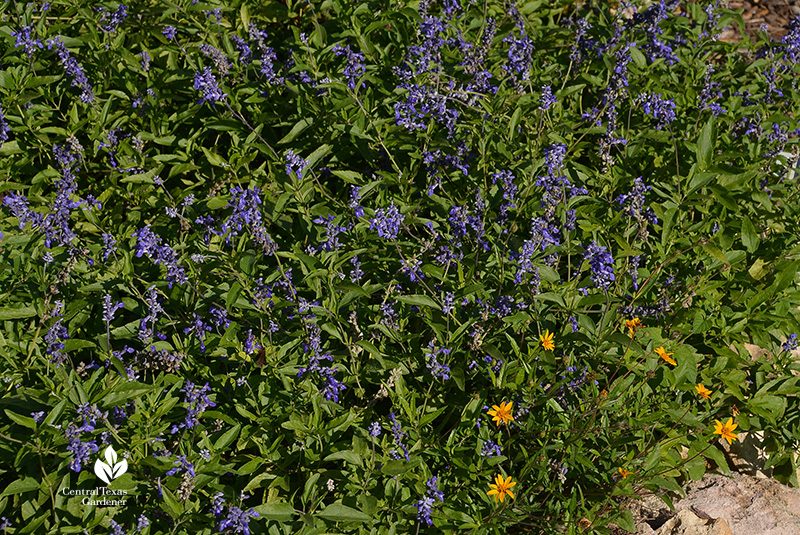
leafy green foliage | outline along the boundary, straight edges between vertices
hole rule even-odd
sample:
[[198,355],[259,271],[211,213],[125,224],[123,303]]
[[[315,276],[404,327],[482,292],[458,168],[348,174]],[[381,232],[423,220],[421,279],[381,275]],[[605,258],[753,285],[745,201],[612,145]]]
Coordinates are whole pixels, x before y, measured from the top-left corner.
[[[611,525],[634,529],[625,501],[646,491],[661,492],[668,503],[687,480],[730,468],[714,422],[734,418],[738,432],[762,432],[773,476],[798,487],[794,454],[800,439],[799,367],[792,353],[800,318],[796,120],[797,36],[751,44],[754,55],[712,38],[717,30],[742,21],[738,13],[705,3],[649,2],[629,8],[568,2],[402,4],[389,2],[230,2],[218,5],[184,1],[91,7],[73,2],[3,4],[3,69],[0,73],[0,229],[0,351],[4,389],[0,425],[0,524],[7,533],[611,533]],[[127,471],[105,487],[92,471],[97,459],[118,463],[107,447],[127,461]],[[515,483],[489,496],[498,475]],[[101,503],[93,488],[125,503]],[[762,347],[765,353],[753,359],[744,343]],[[510,418],[492,417],[510,404]]]

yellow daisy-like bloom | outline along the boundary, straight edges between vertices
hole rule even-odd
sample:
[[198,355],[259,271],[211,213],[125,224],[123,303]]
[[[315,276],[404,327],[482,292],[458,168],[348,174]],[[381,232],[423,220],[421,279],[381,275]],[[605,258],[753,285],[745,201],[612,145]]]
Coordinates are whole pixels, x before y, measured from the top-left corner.
[[493,416],[492,420],[497,422],[498,428],[502,422],[503,423],[510,421],[514,419],[511,413],[513,402],[502,402],[499,406],[493,404],[492,409],[487,412],[490,416]]
[[619,469],[618,468],[620,476],[624,479],[627,478],[628,475],[632,475],[634,473],[632,472],[627,470],[621,467]]
[[505,495],[507,494],[512,498],[514,498],[514,493],[509,489],[517,484],[513,482],[511,476],[504,480],[502,476],[498,474],[495,479],[495,483],[489,485],[492,490],[487,492],[488,495],[494,495],[495,501],[504,502]]
[[728,441],[729,444],[731,444],[733,440],[738,440],[738,435],[733,432],[738,426],[738,424],[733,423],[732,417],[724,424],[719,420],[715,420],[715,427],[714,434],[720,434],[722,438]]
[[710,400],[711,395],[712,391],[708,389],[701,384],[697,384],[695,388],[700,396],[706,400]]
[[632,339],[634,337],[636,330],[640,329],[643,326],[639,318],[634,318],[631,320],[625,320],[625,326],[628,330],[629,335]]
[[540,334],[539,336],[542,346],[546,350],[550,350],[550,351],[554,350],[554,333],[550,333],[549,328],[544,334]]
[[661,360],[662,359],[668,363],[673,365],[673,366],[677,365],[676,361],[670,356],[675,353],[669,353],[661,346],[654,351],[660,356]]

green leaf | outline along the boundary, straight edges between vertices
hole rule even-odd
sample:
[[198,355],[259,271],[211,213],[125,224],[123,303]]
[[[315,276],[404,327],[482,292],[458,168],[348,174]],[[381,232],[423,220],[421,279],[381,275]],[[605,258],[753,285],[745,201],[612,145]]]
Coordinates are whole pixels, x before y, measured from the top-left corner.
[[21,307],[17,308],[7,307],[0,308],[0,321],[5,320],[20,319],[25,318],[32,317],[37,315],[36,311],[33,307],[29,306],[27,307]]
[[698,457],[687,462],[684,466],[689,476],[693,481],[697,481],[701,480],[706,471],[706,462],[702,457]]
[[0,497],[8,495],[20,494],[28,491],[37,490],[40,486],[40,481],[30,477],[26,477],[23,479],[17,480],[8,485],[4,491],[0,493]]
[[314,122],[313,118],[306,118],[302,119],[295,124],[288,134],[281,139],[277,144],[284,144],[289,143],[296,138]]
[[223,449],[232,443],[236,438],[241,428],[238,424],[223,434],[215,443],[215,449],[219,450]]
[[3,410],[9,418],[18,424],[31,429],[36,429],[36,423],[34,419],[30,417],[23,416],[7,409]]
[[345,450],[336,452],[329,455],[322,460],[326,461],[343,460],[346,462],[360,466],[363,466],[363,462],[361,456],[351,450]]
[[324,519],[337,522],[341,521],[364,522],[368,522],[372,520],[372,518],[362,512],[338,503],[334,503],[329,505],[322,511],[314,515]]
[[413,305],[422,306],[427,306],[436,309],[440,309],[439,305],[432,299],[430,297],[423,295],[416,294],[412,295],[398,296],[396,300]]
[[769,394],[756,394],[747,404],[748,409],[755,414],[767,418],[773,425],[777,425],[777,420],[782,418],[785,412],[787,404],[786,398],[782,396],[777,396]]
[[385,463],[381,469],[381,473],[391,477],[405,473],[420,465],[421,461],[417,458],[415,458],[410,461],[398,460],[392,460]]
[[273,502],[271,503],[263,504],[253,509],[268,520],[274,520],[280,522],[287,522],[292,520],[296,513],[291,504],[284,502]]
[[710,448],[706,449],[704,456],[709,459],[713,461],[724,473],[730,473],[730,470],[725,459],[724,455],[716,446],[712,444]]
[[749,217],[745,216],[742,221],[742,241],[749,253],[753,253],[757,249],[760,242],[760,238],[756,229]]
[[511,141],[516,137],[517,130],[521,117],[522,113],[522,109],[519,107],[517,107],[512,116],[509,125],[509,132],[508,136]]
[[180,502],[177,501],[172,493],[166,486],[162,485],[161,488],[164,501],[172,512],[175,519],[183,513],[183,507]]
[[625,510],[620,514],[616,517],[615,522],[619,527],[630,533],[636,533],[636,528],[632,513],[630,510]]
[[705,170],[711,165],[717,135],[716,118],[712,115],[701,130],[696,151],[697,160],[700,170]]
[[766,267],[770,265],[762,260],[759,257],[748,270],[748,272],[753,279],[757,280],[761,280],[769,271]]
[[229,164],[225,160],[224,158],[219,155],[215,153],[210,152],[207,148],[201,147],[209,163],[214,166],[219,167],[228,168]]

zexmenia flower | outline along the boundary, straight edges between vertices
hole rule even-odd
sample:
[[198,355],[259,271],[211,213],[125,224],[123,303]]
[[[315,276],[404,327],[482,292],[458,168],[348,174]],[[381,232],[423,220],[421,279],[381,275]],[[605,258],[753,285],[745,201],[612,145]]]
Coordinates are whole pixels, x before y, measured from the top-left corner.
[[488,495],[494,495],[496,501],[503,502],[506,494],[512,498],[514,498],[514,494],[510,489],[517,484],[513,482],[511,476],[504,480],[502,476],[498,474],[495,478],[495,483],[489,485],[492,490],[487,492]]
[[501,402],[499,406],[493,404],[492,409],[487,412],[490,416],[493,416],[492,420],[497,422],[498,427],[501,423],[505,423],[514,419],[511,413],[513,402]]
[[733,432],[739,425],[734,423],[731,417],[727,421],[724,425],[720,420],[715,420],[715,427],[714,434],[720,434],[722,438],[728,441],[729,444],[731,444],[733,440],[738,440],[738,435]]
[[673,365],[673,366],[677,365],[676,361],[670,356],[675,353],[669,353],[661,346],[654,351],[659,355],[659,357],[668,363]]
[[540,340],[543,348],[546,350],[550,351],[554,350],[554,333],[551,333],[548,328],[544,333],[539,335]]

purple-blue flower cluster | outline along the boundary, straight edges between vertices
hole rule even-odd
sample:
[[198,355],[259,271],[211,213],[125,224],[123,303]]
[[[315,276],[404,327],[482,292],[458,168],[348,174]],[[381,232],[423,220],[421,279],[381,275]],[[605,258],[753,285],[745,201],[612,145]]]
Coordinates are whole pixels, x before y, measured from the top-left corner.
[[197,102],[199,105],[207,101],[214,106],[217,102],[224,101],[228,94],[222,92],[214,75],[210,67],[206,67],[201,71],[196,71],[194,79],[194,89],[201,92],[202,96]]
[[322,395],[329,401],[334,401],[338,402],[340,393],[347,388],[344,384],[335,378],[337,370],[332,367],[325,366],[320,363],[324,360],[333,361],[333,356],[329,353],[322,353],[321,346],[321,329],[314,323],[310,322],[306,322],[309,332],[309,342],[304,344],[304,350],[309,356],[308,365],[300,368],[296,376],[300,378],[307,373],[318,376],[325,381],[325,385],[321,391]]
[[147,224],[131,235],[138,240],[135,246],[135,257],[147,256],[155,265],[163,265],[167,271],[166,281],[171,289],[174,282],[182,285],[188,282],[184,269],[178,262],[177,253],[168,245],[161,245],[162,239],[150,230],[150,224]]
[[347,80],[347,85],[351,90],[355,90],[358,79],[365,74],[366,68],[363,62],[364,58],[363,54],[353,51],[349,45],[341,46],[335,45],[332,50],[336,56],[345,56],[346,62],[343,73]]
[[72,77],[72,81],[71,86],[77,86],[81,91],[80,100],[85,103],[92,103],[95,99],[94,93],[83,68],[71,54],[64,44],[63,44],[58,36],[47,43],[49,50],[55,47],[63,68],[65,69],[66,74]]
[[447,357],[451,354],[451,349],[446,347],[436,347],[433,341],[430,341],[426,349],[423,350],[425,356],[427,368],[434,377],[445,380],[449,379],[450,367],[444,364],[443,364],[438,360],[442,357]]
[[188,379],[181,390],[184,394],[183,403],[188,404],[186,418],[179,424],[173,425],[171,432],[173,435],[182,429],[189,429],[195,427],[199,422],[199,416],[203,414],[207,408],[216,406],[216,404],[209,399],[208,394],[213,392],[207,382],[203,387],[198,387]]
[[586,249],[584,259],[588,261],[590,265],[591,277],[596,287],[607,291],[615,279],[614,269],[613,267],[614,261],[612,256],[606,247],[599,245],[593,241]]
[[376,209],[374,217],[370,220],[370,230],[376,230],[379,237],[392,240],[397,238],[402,224],[405,217],[391,201],[388,207],[384,209]]
[[[394,442],[403,452],[403,456],[406,461],[410,461],[409,452],[402,438],[407,434],[402,429],[400,424],[397,420],[395,415],[392,411],[389,415],[389,417],[392,423],[391,429],[393,434]],[[390,456],[397,461],[400,457],[396,450],[390,450]]]
[[443,503],[444,499],[444,493],[438,489],[437,483],[439,479],[435,476],[430,478],[426,482],[426,495],[418,502],[414,504],[418,511],[417,518],[420,522],[423,522],[429,526],[433,525],[433,521],[431,518],[432,508],[437,500]]

